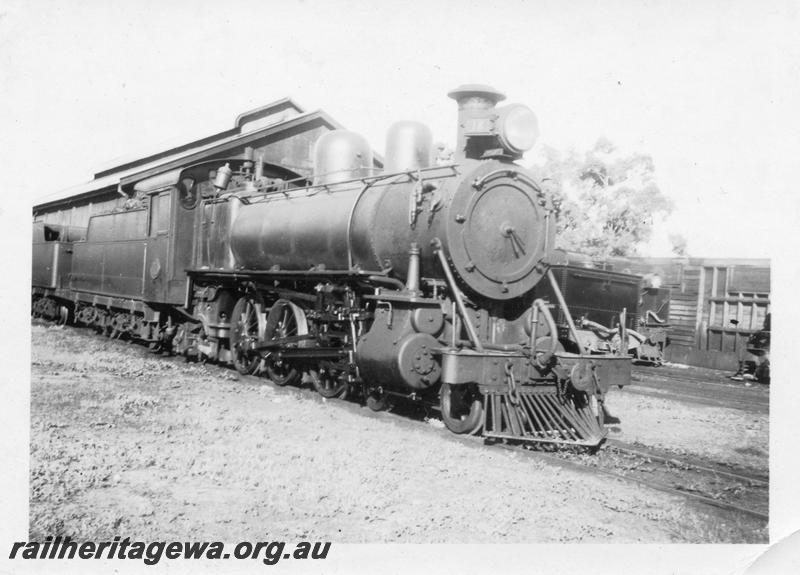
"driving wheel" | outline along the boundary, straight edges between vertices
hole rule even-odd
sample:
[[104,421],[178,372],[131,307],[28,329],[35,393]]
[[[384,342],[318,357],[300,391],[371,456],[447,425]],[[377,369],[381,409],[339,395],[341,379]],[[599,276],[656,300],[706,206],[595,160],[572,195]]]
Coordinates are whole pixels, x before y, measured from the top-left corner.
[[300,307],[284,299],[279,299],[273,304],[267,317],[264,338],[265,342],[272,342],[278,345],[278,349],[269,354],[265,360],[265,367],[269,377],[276,385],[283,386],[296,383],[300,378],[300,371],[288,361],[280,357],[280,350],[297,347],[298,341],[297,336],[307,335],[308,331],[305,314]]
[[259,329],[259,312],[264,307],[258,296],[250,294],[239,298],[234,307],[232,314],[232,322],[230,334],[230,347],[233,363],[238,372],[245,375],[254,374],[261,360],[254,348],[258,341]]

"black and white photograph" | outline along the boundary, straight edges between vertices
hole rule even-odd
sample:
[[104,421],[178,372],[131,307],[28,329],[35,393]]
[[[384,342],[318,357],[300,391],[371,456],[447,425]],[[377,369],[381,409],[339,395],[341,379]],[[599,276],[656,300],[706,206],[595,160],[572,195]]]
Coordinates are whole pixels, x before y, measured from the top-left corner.
[[789,1],[601,2],[416,0],[376,3],[359,0],[108,1],[0,0],[0,148],[6,192],[0,212],[4,257],[0,296],[4,309],[3,518],[0,542],[3,572],[248,572],[275,569],[304,573],[551,573],[762,574],[800,570],[797,443],[798,392],[791,379],[798,281],[795,170],[800,151],[800,4]]

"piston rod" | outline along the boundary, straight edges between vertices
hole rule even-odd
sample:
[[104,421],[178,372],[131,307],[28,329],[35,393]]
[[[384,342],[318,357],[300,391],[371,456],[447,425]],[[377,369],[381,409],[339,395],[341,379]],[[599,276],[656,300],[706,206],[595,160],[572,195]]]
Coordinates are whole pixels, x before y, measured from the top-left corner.
[[434,251],[438,258],[445,274],[448,285],[449,286],[468,334],[469,338],[476,350],[483,351],[483,346],[480,341],[474,326],[467,312],[461,293],[456,284],[451,270],[442,249],[441,240],[437,237],[431,241]]
[[556,352],[557,346],[557,328],[554,320],[544,300],[537,298],[533,303],[531,307],[531,327],[530,346],[531,352],[534,356],[536,352],[536,337],[539,313],[544,317],[550,333],[550,349],[539,358],[540,364],[547,364],[552,356]]
[[578,336],[577,330],[562,293],[554,276],[551,270],[548,269],[547,273],[551,286],[566,319],[570,332],[576,343],[582,351],[586,351]]

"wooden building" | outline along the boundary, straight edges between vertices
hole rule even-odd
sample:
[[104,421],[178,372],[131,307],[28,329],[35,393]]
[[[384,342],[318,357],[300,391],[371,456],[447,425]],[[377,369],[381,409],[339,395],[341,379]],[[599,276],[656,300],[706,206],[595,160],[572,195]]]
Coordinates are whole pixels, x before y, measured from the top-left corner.
[[667,361],[723,369],[736,369],[741,354],[746,354],[745,348],[748,337],[763,327],[766,314],[770,312],[770,296],[771,286],[770,259],[713,258],[626,258],[613,260],[610,264],[614,270],[643,275],[652,274],[660,278],[662,286],[672,289],[668,318],[670,343],[666,351]]
[[[285,98],[240,114],[235,120],[232,128],[180,145],[146,154],[118,160],[106,166],[96,173],[91,181],[55,192],[39,198],[33,207],[33,221],[73,229],[76,237],[85,232],[90,217],[120,208],[135,194],[135,183],[145,178],[209,159],[240,157],[248,147],[262,157],[264,161],[288,168],[301,175],[310,176],[312,172],[314,142],[323,134],[331,130],[341,128],[340,124],[321,110],[307,112],[291,99]],[[375,166],[382,166],[382,159],[376,155]],[[287,159],[294,158],[294,164]]]

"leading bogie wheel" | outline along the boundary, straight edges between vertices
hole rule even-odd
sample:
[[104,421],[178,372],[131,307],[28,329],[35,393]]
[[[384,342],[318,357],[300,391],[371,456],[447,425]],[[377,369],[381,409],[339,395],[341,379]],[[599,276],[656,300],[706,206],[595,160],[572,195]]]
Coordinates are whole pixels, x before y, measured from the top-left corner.
[[347,390],[348,386],[345,374],[323,362],[317,370],[312,370],[310,373],[312,384],[317,392],[324,398],[344,398],[347,394]]
[[483,411],[483,398],[476,386],[471,384],[456,385],[442,384],[440,402],[442,419],[446,427],[455,434],[477,433],[482,425]]
[[260,358],[253,348],[258,342],[259,330],[259,313],[263,307],[260,300],[257,296],[249,294],[241,297],[237,300],[232,313],[232,322],[230,336],[230,347],[233,363],[238,372],[245,375],[253,374],[259,366]]
[[297,368],[290,365],[284,360],[267,357],[265,361],[265,366],[267,375],[272,382],[280,387],[296,383],[301,379],[301,374]]

